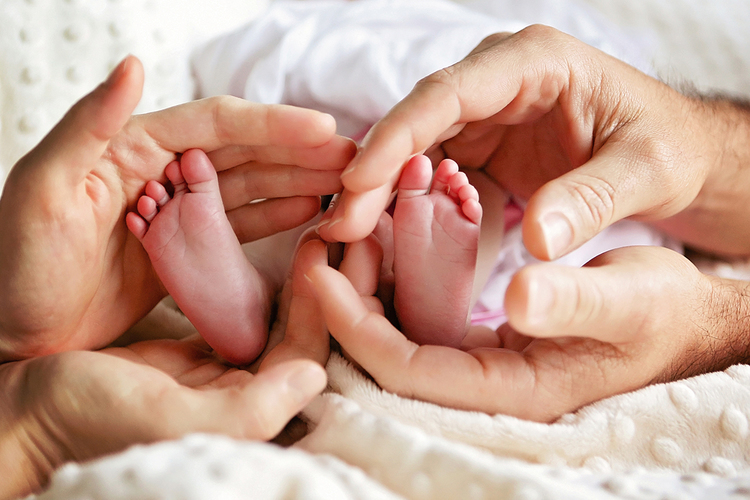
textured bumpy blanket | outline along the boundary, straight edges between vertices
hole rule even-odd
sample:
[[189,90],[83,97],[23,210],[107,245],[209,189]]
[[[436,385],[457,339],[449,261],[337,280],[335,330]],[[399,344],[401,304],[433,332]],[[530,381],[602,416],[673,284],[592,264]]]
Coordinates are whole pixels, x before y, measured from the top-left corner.
[[[193,435],[179,441],[142,446],[84,465],[71,464],[58,471],[43,499],[95,498],[121,499],[168,498],[484,499],[605,498],[750,498],[750,366],[738,365],[722,372],[646,388],[592,404],[551,424],[534,423],[506,416],[467,412],[402,398],[383,391],[334,353],[328,364],[330,389],[302,412],[310,432],[293,447],[235,441],[219,436]],[[630,1],[586,0],[592,11],[564,0],[465,2],[469,9],[445,2],[360,0],[356,2],[272,2],[271,10],[258,14],[266,2],[230,1],[208,10],[197,1],[4,0],[0,8],[0,167],[5,170],[43,135],[74,100],[96,84],[122,55],[131,51],[144,60],[148,82],[140,110],[156,109],[192,98],[195,87],[203,94],[229,92],[265,102],[311,99],[317,107],[337,113],[344,133],[354,133],[378,118],[413,82],[434,68],[412,64],[376,83],[382,101],[374,99],[363,105],[350,79],[334,82],[341,97],[337,102],[321,102],[307,71],[320,68],[303,47],[336,42],[329,9],[346,9],[350,57],[382,57],[399,51],[379,52],[368,31],[357,28],[372,4],[379,3],[381,13],[400,13],[400,20],[422,13],[411,38],[389,39],[392,44],[431,46],[450,36],[453,49],[439,52],[445,65],[459,59],[486,34],[538,22],[554,25],[647,70],[653,61],[654,72],[675,83],[692,79],[700,89],[717,88],[733,92],[750,89],[750,1],[734,0],[709,5],[700,0]],[[233,28],[255,16],[253,44],[266,44],[252,64],[231,59],[219,47],[248,34],[248,27],[205,45],[205,38]],[[140,327],[157,331],[190,330],[183,317],[163,305]],[[704,270],[738,278],[750,277],[750,270],[744,262],[724,263],[702,262]],[[197,80],[192,80],[188,49],[201,43],[193,60]],[[468,35],[455,28],[463,22],[474,27]],[[166,16],[179,21],[166,26],[158,22]],[[293,75],[281,69],[295,67]]]

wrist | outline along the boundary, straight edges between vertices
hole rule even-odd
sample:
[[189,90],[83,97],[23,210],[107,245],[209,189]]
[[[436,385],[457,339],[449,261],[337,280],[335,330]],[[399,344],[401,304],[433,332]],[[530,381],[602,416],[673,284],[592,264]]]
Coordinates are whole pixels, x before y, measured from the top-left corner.
[[747,334],[750,330],[750,285],[746,282],[704,275],[709,285],[709,292],[703,304],[705,309],[702,314],[706,321],[703,331],[705,337],[702,343],[704,358],[709,363],[714,363],[706,371],[719,371],[738,363],[747,363],[750,359],[750,345]]
[[750,256],[750,173],[750,107],[728,99],[686,97],[687,104],[685,108],[687,135],[685,145],[696,150],[689,161],[695,162],[696,167],[706,169],[706,176],[702,187],[696,198],[685,210],[673,217],[657,224],[687,244],[701,250],[725,256]]
[[39,491],[46,483],[54,467],[41,448],[45,440],[33,439],[40,434],[34,419],[24,407],[23,402],[29,400],[28,387],[24,387],[25,377],[25,362],[0,363],[0,427],[0,469],[3,473],[3,478],[0,482],[0,500],[17,498]]

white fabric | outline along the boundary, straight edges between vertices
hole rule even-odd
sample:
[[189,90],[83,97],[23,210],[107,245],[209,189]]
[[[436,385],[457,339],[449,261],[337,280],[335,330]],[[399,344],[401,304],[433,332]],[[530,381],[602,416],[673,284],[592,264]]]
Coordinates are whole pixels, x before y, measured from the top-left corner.
[[[140,447],[87,464],[66,466],[55,477],[44,499],[243,498],[274,499],[310,498],[415,499],[437,498],[564,499],[651,498],[655,499],[722,498],[750,498],[749,458],[750,367],[739,365],[723,372],[647,388],[593,404],[550,425],[443,408],[386,394],[335,355],[328,366],[331,392],[317,399],[304,413],[313,430],[295,449],[284,450],[269,444],[239,442],[216,436],[191,436],[180,441]],[[212,30],[223,22],[227,29],[238,25],[249,0],[220,3],[213,11],[197,4],[216,5],[202,0],[3,0],[0,6],[0,134],[0,155],[5,168],[37,140],[20,134],[19,119],[34,109],[45,115],[33,132],[39,138],[63,110],[104,76],[111,63],[130,51],[146,59],[147,79],[154,78],[157,63],[169,54],[177,68],[187,68],[187,59],[141,37],[153,25],[169,30],[165,38],[182,37],[206,20]],[[735,89],[748,79],[750,32],[742,21],[750,10],[748,0],[728,0],[719,3],[700,0],[585,0],[618,22],[621,12],[625,27],[649,30],[658,58],[645,43],[646,60],[669,61],[669,73],[694,78],[703,87]],[[511,2],[485,0],[480,7],[504,14],[512,13],[525,23],[561,20],[570,33],[585,25],[591,37],[621,47],[622,37],[608,26],[582,13],[565,0],[530,0]],[[76,53],[49,43],[26,46],[17,41],[20,27],[36,26],[46,37],[64,32],[66,20],[82,20],[92,29]],[[191,85],[181,71],[153,82],[153,91],[147,88],[145,109],[156,109],[158,96],[174,94],[174,102],[190,97]],[[21,78],[25,64],[49,64],[42,73],[45,86],[27,88]],[[747,263],[714,264],[713,271],[739,278],[750,276]],[[106,32],[107,20],[133,21],[122,44]],[[149,6],[174,9],[187,24],[155,19]],[[92,75],[75,83],[65,79],[66,62],[78,61],[77,68]]]
[[461,59],[487,35],[500,31],[516,31],[524,26],[519,22],[498,20],[481,15],[446,1],[414,0],[407,2],[396,0],[367,0],[351,3],[334,1],[278,2],[249,28],[243,28],[210,44],[197,52],[192,61],[200,95],[229,94],[264,103],[286,103],[323,110],[336,116],[340,134],[352,136],[374,123],[408,92],[419,78]]

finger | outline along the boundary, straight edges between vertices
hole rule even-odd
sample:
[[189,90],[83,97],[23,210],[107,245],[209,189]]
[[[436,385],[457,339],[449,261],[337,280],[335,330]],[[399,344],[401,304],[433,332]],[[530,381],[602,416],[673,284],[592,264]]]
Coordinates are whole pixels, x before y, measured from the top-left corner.
[[587,337],[611,343],[636,342],[644,334],[655,330],[660,322],[675,321],[676,317],[685,318],[684,306],[693,302],[692,298],[703,286],[700,273],[687,259],[673,251],[659,247],[629,247],[607,252],[580,269],[546,264],[528,266],[513,277],[506,293],[505,305],[509,323],[517,332],[537,337]]
[[290,229],[294,228],[314,218],[320,210],[320,199],[316,197],[294,197],[288,198],[273,199],[245,205],[227,212],[227,217],[236,235],[241,243],[246,243]]
[[329,330],[346,352],[370,374],[382,388],[402,396],[415,398],[457,408],[496,413],[501,411],[523,416],[538,410],[531,401],[534,396],[534,372],[520,353],[507,350],[481,350],[470,353],[444,346],[418,346],[406,338],[381,315],[369,311],[349,281],[341,274],[326,266],[316,266],[307,271],[316,295],[320,302]]
[[231,210],[255,200],[263,198],[284,198],[296,196],[319,196],[337,193],[341,190],[340,171],[319,171],[288,165],[247,163],[219,173],[219,181],[222,198],[226,210]]
[[312,110],[283,105],[264,105],[229,96],[220,96],[195,101],[158,112],[139,116],[138,120],[151,137],[165,149],[170,151],[181,152],[191,148],[213,151],[222,147],[235,145],[248,146],[319,147],[330,141],[335,135],[335,120],[330,115]]
[[158,401],[152,402],[158,413],[168,419],[163,430],[164,437],[178,437],[190,432],[206,432],[227,434],[235,438],[267,440],[277,435],[291,418],[304,408],[326,386],[326,374],[321,366],[306,360],[295,360],[271,366],[254,376],[242,371],[234,371],[229,374],[233,383],[222,389],[207,388],[201,391],[179,387],[161,397]]
[[[58,171],[67,176],[70,182],[76,185],[89,173],[106,148],[109,141],[127,122],[141,97],[144,77],[143,68],[140,61],[135,56],[128,56],[111,72],[106,81],[75,104],[32,153],[38,159],[36,163]],[[45,156],[39,159],[37,155]]]
[[393,240],[393,219],[387,212],[383,212],[372,234],[377,238],[382,251],[381,280],[384,277],[392,278],[394,254],[393,249],[394,245]]
[[371,235],[363,240],[346,245],[343,259],[338,269],[350,282],[359,295],[365,297],[374,296],[378,288],[382,259],[383,261],[383,250],[380,244],[374,236]]
[[453,66],[436,72],[417,83],[410,94],[390,110],[386,116],[371,128],[361,145],[360,150],[345,171],[342,180],[345,188],[354,192],[368,191],[393,181],[408,158],[425,150],[437,142],[447,139],[446,131],[458,132],[456,125],[483,120],[505,110],[504,115],[498,117],[499,122],[519,123],[544,113],[554,105],[568,82],[569,66],[561,64],[549,64],[549,52],[548,41],[560,42],[557,50],[562,50],[568,37],[547,27],[532,26],[510,37],[500,36],[486,44],[486,49],[471,54]]
[[[492,47],[469,56],[455,65],[435,73],[418,82],[410,94],[400,102],[370,130],[362,143],[361,148],[342,175],[345,196],[348,192],[362,194],[375,190],[392,189],[404,164],[410,157],[458,134],[466,124],[491,118],[498,124],[520,124],[536,118],[552,109],[569,84],[572,61],[581,56],[580,46],[571,45],[572,38],[548,27],[532,26],[510,37],[500,38]],[[347,201],[334,212],[330,229],[321,232],[325,237],[345,241],[360,239],[371,232],[377,221],[377,213],[386,207],[380,203],[385,199],[382,194],[373,199],[348,195]],[[555,54],[562,53],[566,55],[551,60],[549,55],[553,45]],[[566,59],[570,64],[553,64]],[[379,202],[370,206],[369,201]]]
[[227,372],[227,366],[218,359],[207,344],[190,341],[169,339],[154,340],[137,342],[123,348],[109,348],[102,351],[140,364],[151,366],[167,374],[182,385],[193,388],[209,384]]
[[[314,237],[303,243],[297,251],[293,266],[291,282],[292,290],[286,322],[286,328],[282,342],[271,350],[261,366],[261,370],[275,364],[293,359],[309,359],[323,365],[327,362],[329,354],[329,337],[327,328],[318,303],[315,298],[305,274],[310,267],[317,265],[327,265],[328,255],[325,243]],[[303,238],[307,239],[313,237],[308,233]]]
[[318,226],[318,232],[325,241],[332,241],[351,242],[361,240],[371,233],[377,224],[381,214],[390,199],[392,191],[392,185],[387,185],[375,190],[363,193],[355,193],[344,190],[333,209],[320,222]]
[[[394,367],[394,378],[406,369],[414,352],[418,346],[407,339],[386,320],[382,315],[371,312],[353,286],[344,275],[327,266],[313,266],[306,274],[323,312],[329,331],[341,344],[344,349],[358,361],[366,361],[361,365],[378,380],[378,370],[373,371],[377,366],[369,362],[370,358],[383,360],[385,364]],[[384,372],[384,380],[387,380],[387,371]],[[366,353],[369,349],[371,356]]]
[[[657,148],[652,137],[635,138],[629,135],[625,146],[618,136],[627,132],[621,131],[609,139],[589,162],[543,185],[528,201],[523,220],[524,243],[532,255],[542,260],[554,260],[575,249],[615,222],[635,214],[648,218],[663,218],[673,215],[687,206],[695,199],[703,182],[698,173],[690,169],[683,169],[678,186],[674,186],[673,167],[659,163],[659,153],[649,150],[651,144]],[[648,129],[647,134],[653,134],[653,130]]]
[[341,170],[350,162],[356,152],[356,145],[351,139],[336,135],[322,145],[311,147],[295,147],[270,145],[264,146],[231,145],[210,152],[209,156],[218,171],[223,171],[250,162],[272,164],[294,165],[315,170]]

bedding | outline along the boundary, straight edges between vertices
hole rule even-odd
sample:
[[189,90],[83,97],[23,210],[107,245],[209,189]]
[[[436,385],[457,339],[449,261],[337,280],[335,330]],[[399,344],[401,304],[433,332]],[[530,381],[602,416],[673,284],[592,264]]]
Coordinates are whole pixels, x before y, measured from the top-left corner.
[[[738,365],[721,372],[649,387],[595,403],[548,425],[503,416],[460,411],[395,396],[380,389],[335,353],[327,365],[330,388],[302,413],[310,432],[290,449],[266,443],[239,442],[218,436],[194,435],[178,441],[138,447],[86,464],[68,464],[55,475],[44,499],[103,498],[376,498],[491,498],[524,499],[563,498],[750,498],[750,366]],[[144,59],[148,79],[140,112],[191,99],[196,91],[211,93],[206,78],[191,79],[189,49],[199,46],[204,57],[220,41],[204,42],[258,15],[265,2],[228,2],[209,15],[199,1],[4,0],[0,10],[0,41],[0,165],[5,170],[46,132],[71,104],[103,78],[110,66],[129,51]],[[673,83],[692,80],[699,89],[750,94],[750,0],[730,0],[715,5],[696,0],[586,0],[579,5],[561,0],[499,1],[462,2],[472,11],[459,11],[489,32],[495,28],[511,29],[533,22],[552,24],[647,70],[652,62],[654,72]],[[176,335],[192,328],[166,305],[161,305],[141,328]],[[703,261],[704,270],[737,278],[750,277],[748,263]],[[375,119],[386,108],[373,101],[370,115],[341,121],[352,130]],[[478,40],[466,39],[449,57],[457,58]],[[165,27],[156,11],[180,21]],[[440,2],[440,8],[459,16],[458,7]],[[301,10],[313,7],[309,0],[288,7]],[[404,0],[392,2],[394,8],[417,5]],[[321,2],[334,9],[341,2]],[[364,6],[377,0],[359,0]]]

